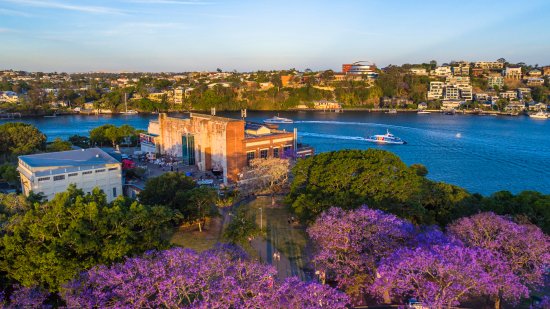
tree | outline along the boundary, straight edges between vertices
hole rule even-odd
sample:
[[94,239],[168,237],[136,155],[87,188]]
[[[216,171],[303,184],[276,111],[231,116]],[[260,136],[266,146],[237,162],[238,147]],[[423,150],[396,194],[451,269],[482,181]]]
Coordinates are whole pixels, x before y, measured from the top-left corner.
[[516,276],[509,271],[509,266],[501,259],[490,251],[478,248],[467,248],[459,245],[447,244],[439,244],[430,246],[421,246],[413,249],[409,248],[400,249],[381,261],[378,271],[379,275],[372,288],[380,294],[389,290],[392,296],[406,300],[411,297],[419,299],[422,303],[430,308],[439,308],[456,306],[473,296],[492,294],[497,293],[499,287],[506,287],[508,292],[507,297],[514,301],[528,295],[526,287],[521,284]]
[[[292,170],[293,178],[287,200],[294,212],[304,220],[311,221],[323,211],[333,206],[337,206],[346,209],[354,209],[366,203],[370,207],[383,210],[416,223],[432,224],[437,223],[444,224],[450,220],[445,216],[450,214],[456,204],[465,203],[469,197],[468,193],[461,189],[445,190],[438,184],[418,175],[418,167],[408,167],[395,154],[380,150],[370,149],[365,151],[361,150],[346,150],[322,153],[312,157],[298,161]],[[435,191],[440,196],[447,196],[447,200],[425,200]]]
[[188,191],[187,196],[188,204],[187,202],[185,214],[187,214],[187,221],[194,221],[198,222],[199,230],[202,233],[202,225],[206,217],[216,214],[214,207],[217,199],[217,194],[215,190],[205,186],[194,188]]
[[[364,206],[358,209],[347,211],[334,207],[324,212],[307,231],[318,249],[313,259],[316,267],[326,273],[328,278],[335,280],[338,286],[359,303],[363,301],[362,297],[369,292],[369,287],[374,281],[377,275],[377,267],[380,260],[399,248],[408,245],[413,241],[415,234],[415,229],[412,224],[393,215],[385,213],[379,210],[373,210]],[[389,302],[387,294],[384,301]]]
[[13,165],[6,163],[7,164],[0,165],[0,179],[5,181],[12,185],[18,185],[20,184],[20,180],[19,173],[17,170],[17,168]]
[[63,151],[72,150],[72,144],[68,141],[64,141],[60,138],[56,138],[53,142],[49,143],[46,147],[46,151],[51,152],[56,152]]
[[[518,276],[522,283],[529,286],[541,286],[544,282],[544,277],[550,265],[550,237],[542,232],[539,228],[531,224],[518,224],[506,218],[493,213],[487,212],[464,218],[459,219],[448,227],[449,234],[462,241],[466,245],[470,247],[482,248],[502,255],[510,266],[513,273]],[[499,294],[496,294],[495,302],[497,309],[500,302]]]
[[267,193],[271,195],[273,205],[275,201],[274,198],[275,194],[279,193],[284,189],[288,182],[289,176],[290,161],[288,159],[274,158],[258,158],[250,161],[250,167],[243,173],[244,177],[239,183],[240,186],[244,186],[248,191],[259,193]]
[[4,232],[0,241],[3,256],[0,262],[0,269],[5,272],[9,278],[16,280],[26,287],[38,286],[56,292],[62,285],[80,272],[100,263],[108,264],[120,261],[125,257],[141,253],[147,250],[164,248],[167,244],[160,237],[167,229],[173,214],[168,208],[160,206],[149,207],[121,197],[110,204],[106,204],[106,195],[97,189],[86,195],[72,184],[67,191],[56,195],[52,200],[44,204],[35,203],[28,211],[10,216],[8,222],[4,227]]
[[182,173],[168,172],[157,177],[151,178],[146,182],[144,190],[141,191],[139,195],[139,200],[146,205],[162,205],[167,206],[182,213],[186,212],[188,200],[188,192],[197,186],[192,178],[186,176]]
[[257,224],[255,219],[250,213],[250,212],[243,208],[239,208],[236,213],[233,217],[228,225],[225,230],[223,237],[231,243],[236,244],[246,244],[249,238],[257,236],[261,233],[261,231]]
[[17,122],[7,123],[0,125],[0,156],[3,160],[10,159],[16,156],[34,153],[45,149],[46,136],[35,127],[29,124]]
[[77,279],[66,285],[63,294],[69,307],[103,308],[108,307],[153,307],[188,308],[268,308],[276,304],[282,307],[343,308],[349,302],[345,294],[327,286],[314,283],[305,283],[293,278],[287,279],[280,283],[276,278],[275,268],[248,259],[242,250],[231,246],[222,246],[200,253],[187,249],[178,248],[157,252],[150,252],[139,258],[132,258],[123,263],[113,265],[112,267],[98,266],[80,275]]

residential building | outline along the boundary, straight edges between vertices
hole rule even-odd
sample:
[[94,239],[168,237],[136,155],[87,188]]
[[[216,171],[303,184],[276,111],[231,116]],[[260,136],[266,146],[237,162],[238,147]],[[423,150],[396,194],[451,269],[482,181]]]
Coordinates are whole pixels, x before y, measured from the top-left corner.
[[516,99],[518,97],[517,92],[518,91],[508,90],[510,91],[505,91],[500,93],[500,97],[502,98],[511,100],[512,99]]
[[460,91],[458,87],[454,85],[449,85],[445,87],[444,95],[444,99],[447,100],[459,100],[460,98]]
[[442,108],[443,110],[454,109],[458,108],[462,103],[460,100],[443,100],[442,103]]
[[430,88],[428,92],[427,96],[429,100],[440,99],[443,97],[443,91],[445,86],[445,82],[435,81],[431,81],[430,84]]
[[488,87],[493,88],[496,86],[500,88],[501,90],[504,85],[504,79],[501,74],[495,73],[494,74],[490,74],[487,78],[488,82]]
[[2,91],[4,92],[0,92],[0,102],[15,103],[17,103],[19,99],[19,98],[16,92],[10,91]]
[[431,75],[441,77],[445,77],[452,76],[452,70],[450,66],[440,66],[430,72]]
[[506,79],[521,80],[522,76],[522,74],[521,67],[506,67],[505,72],[504,70],[504,75]]
[[292,81],[293,75],[281,75],[281,83],[283,87],[285,87],[289,85]]
[[482,68],[477,68],[475,67],[471,69],[472,75],[472,76],[477,77],[481,77],[483,75],[484,71]]
[[486,70],[494,70],[503,69],[504,67],[504,63],[496,61],[477,61],[479,62],[475,62],[474,65],[476,68],[480,68]]
[[47,199],[51,199],[58,193],[65,191],[70,184],[74,184],[85,192],[90,192],[97,187],[102,190],[106,194],[108,203],[113,200],[122,193],[121,163],[103,150],[99,148],[90,148],[86,149],[76,150],[20,156],[18,168],[20,175],[23,192],[27,197],[31,192],[38,193],[43,193]]
[[543,76],[550,76],[550,66],[546,66],[544,67],[543,68]]
[[224,183],[237,182],[241,173],[251,159],[255,158],[308,156],[313,154],[313,149],[308,147],[298,148],[296,132],[289,132],[282,130],[271,129],[261,124],[247,122],[242,120],[195,113],[191,113],[189,118],[170,117],[161,112],[157,121],[150,121],[148,132],[153,138],[156,148],[160,154],[181,158],[185,164],[195,166],[201,171],[212,171],[222,174]]
[[419,104],[418,102],[417,108],[420,110],[425,110],[429,107],[428,106],[426,102],[420,102]]
[[462,65],[458,66],[452,67],[452,71],[454,76],[468,76],[470,71],[470,66],[468,65]]
[[467,100],[469,101],[473,100],[473,94],[472,87],[470,86],[465,86],[463,87],[459,87],[460,93],[460,95],[463,100]]
[[174,93],[173,97],[174,99],[174,103],[178,105],[182,105],[184,101],[185,95],[185,89],[181,87],[177,87],[179,88],[174,89]]
[[542,75],[542,71],[538,69],[532,69],[534,70],[530,70],[527,75],[530,77],[541,77]]
[[427,76],[428,74],[426,68],[411,68],[410,70],[411,74],[419,76]]
[[540,86],[544,85],[544,80],[545,79],[541,78],[530,77],[525,80],[525,81],[528,86],[536,87],[534,86]]
[[505,109],[507,111],[520,112],[524,110],[525,110],[525,103],[521,101],[517,100],[511,100],[508,104]]
[[332,101],[328,101],[324,100],[323,101],[319,101],[314,103],[314,109],[321,110],[341,110],[342,107],[340,103]]

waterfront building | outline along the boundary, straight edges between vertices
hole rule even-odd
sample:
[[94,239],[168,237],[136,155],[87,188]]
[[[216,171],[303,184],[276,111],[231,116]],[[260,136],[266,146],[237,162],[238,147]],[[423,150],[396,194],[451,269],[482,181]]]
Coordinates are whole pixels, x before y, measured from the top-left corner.
[[65,191],[70,184],[74,184],[86,193],[92,192],[95,187],[100,188],[106,194],[108,203],[113,200],[122,193],[122,184],[121,163],[113,157],[99,148],[90,148],[86,149],[76,150],[20,156],[18,166],[23,192],[27,197],[31,192],[38,193],[43,193],[47,199],[53,198],[55,194]]
[[470,67],[471,66],[462,64],[459,66],[452,67],[452,71],[454,76],[469,76]]
[[517,92],[518,91],[508,90],[510,91],[505,91],[500,93],[500,97],[506,99],[516,99],[518,97]]
[[0,102],[15,103],[17,103],[19,99],[19,98],[16,92],[10,91],[2,91],[4,92],[0,92]]
[[449,85],[445,87],[444,95],[444,99],[447,100],[459,100],[460,98],[460,91],[458,87],[454,85]]
[[308,147],[298,147],[297,138],[297,132],[288,132],[283,130],[271,129],[261,124],[247,122],[243,120],[196,113],[190,113],[189,118],[170,117],[161,112],[158,119],[149,123],[148,133],[153,137],[155,148],[161,154],[183,159],[184,164],[195,166],[201,171],[210,171],[222,174],[224,183],[237,182],[241,173],[251,159],[273,157],[305,157],[313,154],[313,149]]
[[486,70],[499,70],[504,68],[504,63],[496,61],[477,61],[479,62],[475,62],[474,65],[476,68],[480,68]]
[[430,89],[427,95],[427,96],[429,100],[440,99],[443,97],[443,91],[445,86],[445,82],[435,81],[431,81],[430,84]]
[[462,103],[460,100],[443,100],[442,103],[442,109],[445,110],[453,109],[457,109]]
[[504,75],[506,79],[519,80],[521,80],[522,76],[522,74],[521,67],[506,67],[505,72],[504,70]]

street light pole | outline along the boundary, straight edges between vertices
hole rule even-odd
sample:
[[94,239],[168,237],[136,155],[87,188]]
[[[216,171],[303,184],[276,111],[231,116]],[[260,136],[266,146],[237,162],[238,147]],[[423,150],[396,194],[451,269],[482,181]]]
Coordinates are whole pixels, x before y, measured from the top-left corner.
[[263,208],[260,207],[259,210],[260,208],[260,229],[263,230]]

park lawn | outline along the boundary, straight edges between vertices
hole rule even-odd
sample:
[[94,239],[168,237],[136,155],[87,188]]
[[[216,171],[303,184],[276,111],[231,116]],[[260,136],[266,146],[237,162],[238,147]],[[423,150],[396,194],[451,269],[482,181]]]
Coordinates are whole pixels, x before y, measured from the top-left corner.
[[222,241],[222,231],[221,233],[223,217],[214,217],[202,232],[195,230],[190,231],[180,229],[179,227],[175,229],[169,240],[171,244],[192,249],[198,252],[201,252],[214,247],[218,243]]

